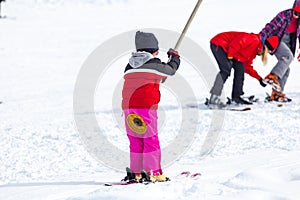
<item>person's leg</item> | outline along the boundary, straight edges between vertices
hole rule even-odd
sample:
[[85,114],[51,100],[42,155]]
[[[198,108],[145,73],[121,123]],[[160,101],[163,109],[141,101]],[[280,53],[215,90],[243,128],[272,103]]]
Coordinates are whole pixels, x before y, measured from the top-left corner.
[[148,116],[150,120],[151,118],[151,122],[148,122],[147,127],[147,131],[145,135],[144,142],[144,151],[143,164],[144,170],[150,174],[156,175],[157,174],[162,174],[161,163],[161,152],[159,140],[158,135],[157,123],[158,115],[157,117],[157,112],[158,111],[149,109],[148,112]]
[[290,68],[288,68],[288,69],[281,79],[279,79],[280,81],[281,86],[281,90],[280,92],[275,90],[272,90],[272,92],[270,96],[266,99],[270,101],[276,100],[274,101],[288,102],[292,101],[292,99],[287,97],[283,92],[284,90],[285,85],[290,73]]
[[242,63],[237,61],[234,61],[233,67],[234,69],[234,76],[233,83],[232,96],[233,100],[234,98],[238,98],[245,93],[243,91],[244,79],[244,71],[245,71],[244,67]]
[[148,137],[145,137],[144,142],[144,156],[143,161],[144,161],[143,165],[145,170],[150,176],[150,180],[153,181],[167,181],[168,179],[163,172],[162,168],[161,167],[161,151],[158,134],[157,123],[157,111],[155,110],[149,110],[149,115],[152,120],[148,127],[148,129],[146,135],[148,134]]
[[129,148],[130,146],[130,167],[133,172],[137,174],[139,174],[141,169],[143,169],[143,155],[144,143],[143,138],[139,137],[129,126],[127,119],[130,114],[134,113],[135,112],[130,109],[126,109],[125,111],[124,109],[125,122],[125,126],[128,138],[130,143]]
[[161,151],[158,136],[157,134],[156,136],[145,138],[144,159],[143,165],[145,170],[146,171],[150,174],[154,175],[158,175],[162,174],[161,163]]
[[232,66],[232,63],[228,60],[227,55],[227,54],[222,48],[211,43],[211,50],[218,64],[220,71],[217,75],[213,86],[210,91],[211,94],[216,94],[214,95],[220,96],[222,92],[224,84],[230,75],[231,70]]
[[293,55],[290,49],[286,43],[282,42],[281,41],[275,53],[275,55],[278,61],[271,71],[271,73],[276,75],[278,78],[278,80],[282,89],[282,91],[284,87],[286,82],[289,75],[289,66],[293,60]]
[[135,174],[139,174],[141,169],[143,169],[143,150],[144,146],[143,143],[143,138],[138,138],[133,136],[129,134],[127,135],[130,142],[130,168]]
[[285,73],[282,77],[282,79],[281,77],[278,81],[280,82],[281,87],[281,91],[283,92],[288,78],[290,73],[290,68],[288,68]]

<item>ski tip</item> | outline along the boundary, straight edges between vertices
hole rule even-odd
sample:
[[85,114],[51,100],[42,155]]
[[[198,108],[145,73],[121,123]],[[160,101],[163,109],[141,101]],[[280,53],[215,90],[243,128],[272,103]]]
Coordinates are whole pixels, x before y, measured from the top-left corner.
[[181,176],[185,176],[186,177],[190,175],[191,173],[188,171],[183,171],[185,172],[181,172],[180,175]]
[[191,178],[194,179],[198,179],[201,175],[201,173],[195,173],[191,175]]
[[247,111],[251,110],[251,107],[246,107],[242,108],[230,108],[226,110],[233,111]]

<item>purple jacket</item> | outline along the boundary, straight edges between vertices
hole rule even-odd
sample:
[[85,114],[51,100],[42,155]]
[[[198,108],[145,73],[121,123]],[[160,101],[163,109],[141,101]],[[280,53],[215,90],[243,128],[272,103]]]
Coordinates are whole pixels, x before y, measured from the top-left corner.
[[[260,33],[264,39],[265,39],[272,36],[278,36],[280,42],[286,30],[292,19],[293,15],[293,11],[292,9],[288,9],[280,12],[272,19],[270,23],[267,23]],[[290,45],[292,53],[295,54],[296,46],[296,41],[298,37],[300,42],[300,40],[299,35],[300,37],[300,32],[299,19],[298,22],[298,26],[296,35],[292,35]]]

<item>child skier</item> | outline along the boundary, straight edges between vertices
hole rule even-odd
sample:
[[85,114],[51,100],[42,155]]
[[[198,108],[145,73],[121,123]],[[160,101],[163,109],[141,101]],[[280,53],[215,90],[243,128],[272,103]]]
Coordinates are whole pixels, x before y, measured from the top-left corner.
[[160,83],[170,76],[174,75],[178,69],[180,64],[180,57],[177,51],[170,49],[167,53],[170,59],[168,63],[163,63],[157,56],[159,52],[158,41],[154,35],[155,34],[137,31],[135,37],[136,52],[133,53],[125,69],[124,82],[122,93],[122,108],[124,113],[126,130],[130,145],[130,168],[134,174],[134,176],[128,175],[123,179],[127,181],[131,179],[139,180],[141,177],[140,171],[143,170],[147,173],[152,181],[164,181],[168,180],[161,168],[161,152],[158,135],[157,116],[158,103],[160,102],[160,90],[159,92]]
[[232,100],[238,104],[250,104],[252,103],[242,98],[243,93],[244,76],[244,72],[248,73],[252,76],[257,78],[262,86],[266,86],[262,79],[254,70],[252,66],[252,62],[254,58],[258,55],[262,55],[262,60],[265,65],[266,62],[267,54],[273,51],[277,48],[278,44],[278,38],[275,36],[268,38],[265,41],[259,34],[240,32],[235,32],[224,32],[217,35],[211,39],[211,50],[214,56],[217,61],[220,71],[217,75],[213,86],[210,92],[211,94],[208,104],[215,105],[220,108],[226,106],[226,103],[222,102],[220,98],[223,88],[225,82],[230,75],[232,67],[234,70],[234,74],[232,94]]

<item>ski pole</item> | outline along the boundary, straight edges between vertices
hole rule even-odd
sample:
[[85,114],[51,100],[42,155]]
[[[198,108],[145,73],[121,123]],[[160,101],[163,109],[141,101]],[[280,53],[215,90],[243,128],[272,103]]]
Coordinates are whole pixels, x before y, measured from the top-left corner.
[[1,6],[2,0],[0,0],[0,18],[2,18],[1,13]]
[[194,9],[187,22],[178,40],[177,41],[176,45],[175,45],[174,49],[177,50],[182,41],[182,40],[184,37],[193,19],[196,14],[196,13],[202,2],[202,0],[198,0],[198,1]]

